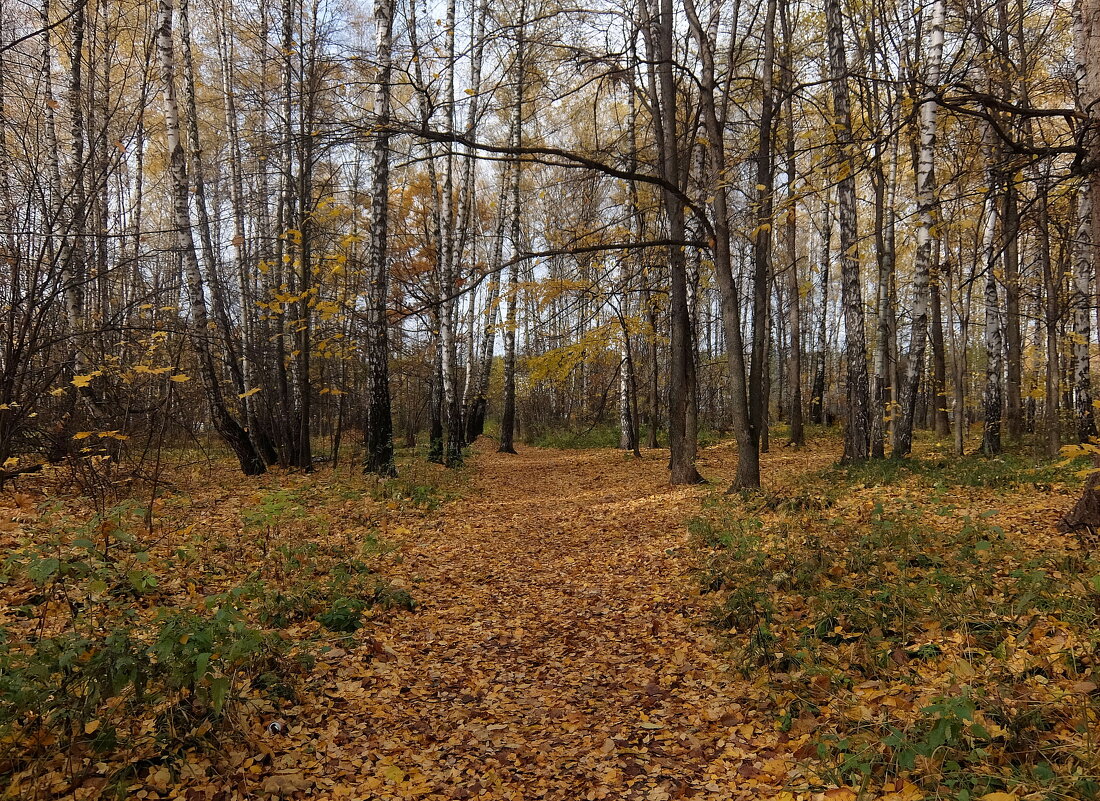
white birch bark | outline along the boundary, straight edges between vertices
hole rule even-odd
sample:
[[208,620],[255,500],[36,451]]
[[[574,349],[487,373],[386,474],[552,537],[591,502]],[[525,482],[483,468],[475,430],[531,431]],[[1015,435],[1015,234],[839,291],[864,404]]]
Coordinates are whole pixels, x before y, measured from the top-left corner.
[[843,33],[843,22],[839,0],[826,0],[825,6],[830,74],[833,98],[833,120],[838,176],[837,186],[838,204],[837,214],[841,265],[841,286],[847,361],[847,421],[844,439],[844,461],[868,459],[870,452],[871,413],[869,392],[865,326],[861,293],[859,245],[853,141],[848,82],[849,78]]
[[[1073,312],[1073,342],[1072,346],[1074,397],[1079,442],[1086,442],[1097,433],[1092,405],[1090,367],[1090,320],[1093,297],[1092,291],[1093,265],[1093,180],[1087,176],[1081,183],[1077,198],[1077,218],[1072,254],[1072,289],[1070,301]],[[1087,61],[1089,40],[1084,0],[1074,0],[1075,77],[1077,86],[1077,106],[1079,111],[1091,116],[1091,102],[1097,98],[1090,77]],[[1087,140],[1095,139],[1096,133],[1089,131]]]
[[365,470],[382,475],[395,475],[388,367],[388,334],[386,317],[388,277],[389,126],[391,105],[393,0],[375,0],[374,7],[376,65],[373,80],[374,86],[371,178],[372,192],[371,208],[372,230],[368,260],[370,294],[365,348],[369,380],[369,395],[367,405]]
[[939,88],[944,42],[945,0],[934,0],[925,80],[926,87],[919,110],[919,148],[916,180],[918,219],[914,266],[913,301],[909,357],[901,397],[901,409],[894,433],[893,456],[898,459],[911,451],[915,409],[920,380],[923,369],[928,330],[932,236],[937,199],[934,183],[934,162],[938,105],[936,94]]
[[991,187],[986,203],[985,224],[982,241],[982,255],[986,277],[984,295],[985,304],[984,341],[986,353],[986,377],[983,400],[984,408],[984,422],[982,450],[989,457],[1001,452],[1003,346],[1003,330],[996,274],[997,253],[995,244],[996,240],[997,213],[994,191]]
[[171,183],[173,220],[177,231],[177,246],[181,259],[193,333],[192,337],[199,359],[200,373],[207,396],[215,428],[236,454],[244,472],[251,475],[265,472],[266,466],[255,451],[246,433],[227,410],[209,339],[209,319],[203,282],[198,260],[190,217],[187,165],[180,130],[179,106],[176,89],[173,32],[174,0],[159,0],[158,11],[157,49],[163,83],[165,132],[169,157],[169,174]]

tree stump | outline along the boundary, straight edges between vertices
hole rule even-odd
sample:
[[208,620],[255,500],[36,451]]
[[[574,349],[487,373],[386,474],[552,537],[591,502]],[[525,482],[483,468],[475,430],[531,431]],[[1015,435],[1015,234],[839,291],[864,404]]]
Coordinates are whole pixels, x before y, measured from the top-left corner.
[[1064,533],[1076,533],[1083,545],[1090,544],[1096,544],[1098,530],[1100,530],[1100,471],[1091,474],[1087,480],[1082,494],[1073,508],[1058,521],[1058,530]]

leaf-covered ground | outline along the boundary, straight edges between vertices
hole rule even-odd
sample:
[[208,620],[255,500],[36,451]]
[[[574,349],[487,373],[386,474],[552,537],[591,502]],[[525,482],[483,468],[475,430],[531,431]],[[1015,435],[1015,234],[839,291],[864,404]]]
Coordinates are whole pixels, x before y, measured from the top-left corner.
[[713,599],[710,618],[724,634],[729,662],[746,675],[768,674],[781,729],[803,725],[812,731],[810,746],[796,750],[818,778],[812,782],[838,795],[859,790],[867,798],[890,796],[992,801],[1100,798],[1100,696],[1096,677],[1100,648],[1100,564],[1093,539],[1057,533],[1054,524],[1080,493],[1081,462],[1038,460],[1024,449],[992,459],[976,456],[956,457],[930,441],[910,460],[870,462],[845,468],[810,463],[770,473],[768,490],[739,497],[709,496],[702,513],[690,523],[703,556],[700,580]]
[[655,452],[638,462],[609,451],[524,450],[517,457],[481,452],[469,493],[440,512],[431,530],[408,542],[400,569],[421,605],[416,614],[390,619],[363,633],[363,643],[332,660],[327,693],[289,718],[290,736],[267,742],[276,762],[301,771],[304,783],[336,798],[638,799],[772,797],[790,777],[789,735],[776,730],[766,691],[730,673],[690,603],[694,584],[683,522],[704,489],[670,489],[661,453]]
[[[1071,469],[943,458],[928,452],[906,465],[836,470],[837,442],[827,437],[801,450],[776,448],[764,458],[769,490],[739,498],[722,494],[735,462],[728,444],[703,450],[699,464],[710,486],[671,488],[662,450],[636,460],[615,451],[528,449],[507,457],[480,443],[469,467],[456,474],[423,464],[384,484],[351,472],[241,478],[230,473],[178,472],[147,534],[138,508],[87,517],[75,498],[53,507],[33,485],[3,495],[6,550],[3,662],[24,671],[0,677],[0,690],[33,710],[17,717],[0,752],[11,798],[141,798],[562,799],[782,799],[786,801],[961,799],[1088,798],[1098,716],[1092,665],[1100,583],[1089,581],[1096,565],[1075,540],[1053,534],[1051,523],[1077,492]],[[114,628],[134,632],[125,645],[165,665],[142,680],[161,694],[143,706],[126,685],[103,696],[84,676],[109,649],[72,637],[95,628],[102,639]],[[29,691],[45,657],[83,700],[75,709]],[[59,646],[35,663],[26,656],[54,636]]]

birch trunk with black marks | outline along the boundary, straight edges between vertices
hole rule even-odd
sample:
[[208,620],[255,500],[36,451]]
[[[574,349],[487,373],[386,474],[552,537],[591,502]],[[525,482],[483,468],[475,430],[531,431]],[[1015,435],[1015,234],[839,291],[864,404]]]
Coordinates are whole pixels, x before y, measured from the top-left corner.
[[822,217],[820,234],[819,275],[819,300],[820,306],[818,310],[814,371],[811,389],[810,410],[810,421],[819,425],[825,422],[825,404],[827,341],[827,317],[830,274],[832,234],[832,216],[828,191],[826,189],[822,201]]
[[[1077,437],[1080,442],[1086,442],[1097,433],[1092,403],[1090,368],[1090,318],[1094,299],[1092,294],[1093,262],[1093,219],[1094,210],[1093,183],[1091,176],[1082,181],[1077,196],[1077,214],[1072,256],[1073,262],[1070,302],[1072,310],[1073,337],[1072,342],[1074,402],[1075,406]],[[1089,21],[1086,17],[1085,0],[1076,0],[1074,5],[1075,71],[1078,110],[1088,117],[1096,113],[1091,104],[1097,99],[1092,89],[1087,58],[1089,50]],[[1091,151],[1095,146],[1091,140],[1098,136],[1090,123],[1084,126],[1084,146]]]
[[474,394],[467,420],[466,440],[471,443],[483,434],[487,411],[489,389],[493,364],[498,327],[503,251],[504,229],[507,220],[505,200],[508,182],[504,180],[498,206],[500,210],[499,220],[495,236],[491,261],[492,271],[489,281],[488,295],[486,300],[483,314],[485,318],[481,332],[481,340]]
[[[444,464],[450,467],[460,466],[462,462],[462,450],[464,443],[461,398],[457,390],[457,344],[455,320],[457,301],[455,296],[456,242],[456,226],[454,194],[454,163],[453,148],[449,147],[445,155],[442,206],[443,227],[442,235],[440,330],[440,352],[442,388],[442,400],[445,422],[445,441]],[[448,0],[446,22],[447,75],[445,104],[447,131],[455,131],[455,73],[456,67],[455,46],[456,0]]]
[[[521,185],[522,177],[521,160],[517,157],[512,166],[512,216],[510,229],[511,259],[506,293],[507,311],[504,334],[504,391],[499,452],[515,454],[514,439],[516,424],[516,333],[518,298],[518,285],[521,227]],[[521,0],[517,30],[516,55],[516,85],[513,109],[512,130],[513,146],[517,154],[523,143],[524,96],[526,61],[526,0]]]
[[243,155],[233,79],[235,61],[230,33],[232,6],[221,8],[219,20],[218,52],[221,70],[223,111],[226,121],[226,131],[230,157],[230,202],[233,236],[232,244],[234,265],[232,271],[236,284],[237,304],[240,310],[241,347],[239,354],[240,392],[246,428],[255,447],[269,465],[277,462],[278,455],[265,428],[261,423],[255,396],[259,390],[255,375],[256,369],[251,349],[255,346],[255,334],[248,269],[250,264],[245,225],[246,216],[244,183],[242,167]]
[[1037,192],[1037,236],[1036,249],[1042,272],[1044,304],[1043,326],[1045,345],[1043,436],[1046,455],[1052,458],[1059,454],[1061,446],[1061,436],[1059,416],[1059,373],[1060,369],[1059,332],[1061,313],[1059,293],[1059,278],[1055,273],[1050,252],[1050,237],[1048,176],[1038,173],[1036,182]]
[[986,356],[986,378],[983,396],[984,416],[983,436],[981,450],[987,456],[998,455],[1002,449],[1001,437],[1003,392],[1002,380],[1003,362],[1003,327],[995,267],[997,262],[996,234],[997,226],[997,206],[994,193],[991,188],[986,204],[986,218],[982,241],[982,255],[985,272],[985,288],[984,292],[985,308],[984,341]]
[[222,345],[226,350],[226,360],[238,394],[246,392],[238,359],[237,348],[221,283],[220,266],[216,257],[208,204],[198,120],[195,71],[192,50],[189,0],[179,0],[178,15],[181,58],[183,69],[183,83],[186,113],[188,164],[198,236],[207,287]]
[[[484,396],[489,386],[479,396],[481,368],[476,349],[476,309],[477,291],[470,292],[467,367],[461,414],[464,441],[468,444],[482,434],[486,404]],[[476,15],[474,39],[470,70],[469,89],[470,98],[466,116],[465,135],[468,140],[475,140],[481,106],[480,102],[487,21],[489,14],[486,0],[482,0],[472,7]],[[455,226],[459,238],[454,250],[457,263],[463,263],[467,246],[471,240],[472,220],[476,206],[475,158],[469,152],[463,163],[457,218]],[[481,415],[480,422],[474,422],[471,417],[479,411]],[[499,294],[499,276],[495,275],[493,280]],[[500,265],[499,257],[493,265]],[[494,296],[491,305],[497,304]],[[479,352],[491,351],[491,347]]]
[[396,475],[389,382],[387,309],[388,281],[389,141],[388,127],[391,107],[393,0],[375,0],[374,7],[376,67],[373,77],[374,91],[372,115],[373,127],[371,149],[371,218],[372,222],[368,260],[368,277],[370,284],[365,349],[369,382],[366,415],[364,471],[384,476]]
[[214,360],[209,334],[209,319],[203,282],[191,223],[189,202],[190,188],[187,171],[187,159],[181,139],[178,102],[175,81],[173,29],[174,0],[159,0],[157,46],[164,92],[164,116],[172,197],[173,221],[177,231],[177,249],[182,263],[191,318],[192,336],[199,362],[199,368],[210,409],[213,426],[235,454],[245,475],[256,475],[265,472],[267,466],[255,449],[246,431],[228,410],[222,390],[220,375]]
[[836,158],[838,206],[837,211],[840,249],[842,302],[845,334],[847,415],[844,436],[843,462],[866,460],[870,454],[871,414],[869,392],[866,339],[860,278],[860,267],[854,148],[848,85],[848,69],[843,34],[843,21],[839,0],[825,0],[825,10],[830,76],[833,99],[833,123]]
[[935,97],[939,86],[944,42],[945,0],[935,0],[933,5],[926,77],[927,89],[922,98],[919,113],[919,152],[917,166],[917,200],[918,222],[915,251],[912,317],[908,362],[901,393],[898,418],[895,424],[892,456],[898,459],[911,452],[916,404],[921,375],[923,371],[928,328],[929,296],[933,229],[938,196],[934,184],[934,163],[938,104]]
[[797,159],[793,94],[792,21],[790,17],[790,0],[786,0],[781,7],[781,24],[785,46],[784,51],[784,82],[786,130],[785,146],[786,194],[785,236],[786,242],[786,288],[789,305],[789,332],[790,350],[787,372],[790,389],[789,408],[790,434],[788,444],[799,447],[805,443],[802,385],[802,347],[801,284],[799,276],[797,209]]
[[947,405],[947,375],[945,341],[943,327],[942,298],[940,284],[940,272],[938,263],[933,263],[930,275],[931,339],[933,363],[932,378],[933,382],[932,395],[934,406],[933,419],[935,436],[944,438],[950,435],[950,424]]

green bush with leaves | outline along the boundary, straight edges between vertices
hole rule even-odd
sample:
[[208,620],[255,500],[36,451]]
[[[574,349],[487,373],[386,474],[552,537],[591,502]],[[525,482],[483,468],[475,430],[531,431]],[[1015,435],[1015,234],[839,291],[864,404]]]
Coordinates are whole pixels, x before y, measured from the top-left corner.
[[50,742],[67,749],[81,742],[100,752],[156,739],[158,750],[170,749],[180,731],[191,731],[203,721],[221,721],[251,676],[279,669],[286,645],[279,637],[250,626],[245,618],[247,596],[241,589],[208,597],[193,609],[163,605],[157,594],[161,580],[136,532],[141,530],[145,509],[128,501],[82,522],[50,509],[48,531],[12,552],[5,564],[4,579],[34,588],[18,610],[26,622],[0,630],[0,738],[14,746]]
[[926,792],[942,798],[975,799],[989,793],[1042,792],[1036,797],[1099,798],[1092,784],[1100,769],[1095,750],[1080,743],[1097,734],[1096,656],[1100,643],[1100,561],[1080,549],[1030,548],[1027,529],[1006,531],[988,493],[1035,492],[1032,483],[1056,476],[1055,465],[1008,456],[991,461],[973,457],[877,461],[806,476],[782,491],[709,498],[702,516],[689,525],[700,551],[700,589],[715,596],[711,617],[730,647],[730,657],[746,675],[767,669],[773,692],[787,704],[786,719],[803,713],[815,717],[819,760],[814,769],[827,781],[869,790],[895,778],[919,782]]

